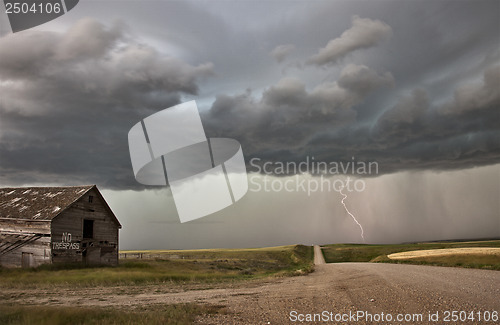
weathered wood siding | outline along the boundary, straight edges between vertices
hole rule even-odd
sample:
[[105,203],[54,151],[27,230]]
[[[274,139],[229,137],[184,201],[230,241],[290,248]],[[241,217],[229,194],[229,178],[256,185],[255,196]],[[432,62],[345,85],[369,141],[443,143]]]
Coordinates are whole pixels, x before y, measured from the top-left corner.
[[[51,262],[50,225],[50,221],[32,220],[6,219],[0,219],[0,265],[6,267],[34,267]],[[25,262],[23,266],[23,252]]]
[[50,234],[50,221],[46,220],[34,220],[12,219],[0,218],[0,232],[5,231],[35,233]]
[[[52,261],[55,263],[62,262],[66,263],[81,262],[88,264],[99,264],[118,265],[118,226],[98,193],[93,189],[86,194],[55,218],[52,220],[51,233],[52,241],[51,245],[52,251]],[[93,238],[83,238],[84,220],[93,220]],[[89,196],[92,196],[92,200],[89,200]]]

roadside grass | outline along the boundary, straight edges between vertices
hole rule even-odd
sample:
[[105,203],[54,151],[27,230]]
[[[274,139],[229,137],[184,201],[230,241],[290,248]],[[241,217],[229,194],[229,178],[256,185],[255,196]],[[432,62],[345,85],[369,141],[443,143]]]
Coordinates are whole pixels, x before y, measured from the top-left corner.
[[177,325],[192,324],[197,316],[211,314],[226,313],[222,306],[210,306],[191,303],[192,304],[157,305],[125,310],[114,309],[103,307],[94,307],[90,308],[54,306],[22,306],[0,305],[0,324],[12,325],[23,324],[55,325],[72,324],[168,324]]
[[500,240],[495,240],[491,241],[459,242],[438,242],[407,244],[384,245],[344,244],[326,245],[322,248],[326,263],[355,262],[376,262],[389,263],[430,265],[462,267],[500,270],[500,259],[496,256],[478,254],[438,256],[415,258],[404,260],[391,260],[386,256],[390,254],[408,251],[437,249],[452,248],[475,247],[500,247]]
[[65,264],[43,265],[37,268],[25,269],[14,269],[0,268],[0,288],[26,287],[63,286],[82,287],[168,283],[207,283],[248,279],[268,276],[293,275],[311,272],[313,265],[313,247],[299,245],[267,248],[231,250],[174,251],[177,258],[167,260],[168,256],[173,255],[172,251],[164,251],[163,258],[155,252],[158,257],[151,259],[130,259],[120,260],[119,266],[85,267],[78,265]]

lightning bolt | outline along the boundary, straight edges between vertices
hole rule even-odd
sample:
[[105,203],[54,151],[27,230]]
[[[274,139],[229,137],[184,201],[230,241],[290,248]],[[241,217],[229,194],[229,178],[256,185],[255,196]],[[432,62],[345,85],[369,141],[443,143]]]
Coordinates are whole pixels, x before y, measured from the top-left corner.
[[352,218],[359,227],[360,227],[361,231],[361,236],[363,240],[363,242],[365,242],[364,233],[363,227],[362,226],[355,217],[348,209],[344,201],[347,197],[347,195],[342,192],[342,191],[344,187],[342,187],[339,192],[343,197],[343,199],[341,201],[346,211]]

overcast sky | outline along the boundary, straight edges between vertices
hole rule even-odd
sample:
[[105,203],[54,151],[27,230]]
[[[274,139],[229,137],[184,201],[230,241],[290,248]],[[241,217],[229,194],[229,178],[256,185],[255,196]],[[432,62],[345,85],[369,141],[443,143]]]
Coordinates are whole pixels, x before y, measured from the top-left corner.
[[[122,248],[244,247],[299,243],[361,242],[359,229],[342,205],[340,193],[249,192],[241,201],[223,211],[189,224],[180,224],[170,191],[142,186],[134,180],[127,142],[128,130],[141,119],[177,103],[196,99],[207,136],[233,138],[240,141],[247,163],[253,158],[271,162],[301,162],[309,156],[323,162],[377,161],[380,173],[363,178],[367,188],[352,194],[344,201],[363,226],[367,242],[392,242],[462,238],[500,237],[500,5],[499,1],[160,1],[81,1],[70,13],[36,28],[13,34],[4,29],[0,41],[0,186],[98,184],[124,226],[121,235]],[[261,183],[264,176],[249,173]]]

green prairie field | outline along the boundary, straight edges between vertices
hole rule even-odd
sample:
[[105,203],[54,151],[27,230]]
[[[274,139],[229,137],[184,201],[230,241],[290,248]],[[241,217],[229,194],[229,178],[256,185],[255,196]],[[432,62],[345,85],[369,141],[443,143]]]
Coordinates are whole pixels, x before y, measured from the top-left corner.
[[324,245],[322,249],[326,263],[355,262],[369,262],[400,263],[426,265],[446,266],[500,270],[500,256],[482,254],[451,254],[444,256],[427,256],[415,258],[399,260],[392,260],[386,256],[395,253],[411,251],[453,248],[484,247],[500,248],[500,240],[492,240],[490,241],[452,242],[433,242],[409,244],[381,245],[347,244],[342,244]]
[[166,283],[204,283],[242,280],[270,276],[280,276],[305,274],[312,270],[313,248],[309,246],[297,245],[276,247],[249,249],[221,249],[178,251],[139,251],[121,252],[127,253],[129,257],[138,253],[142,254],[143,259],[133,258],[121,259],[118,267],[83,267],[79,265],[43,265],[37,268],[25,269],[14,269],[0,268],[0,288],[44,287],[61,286],[81,287],[127,285]]

